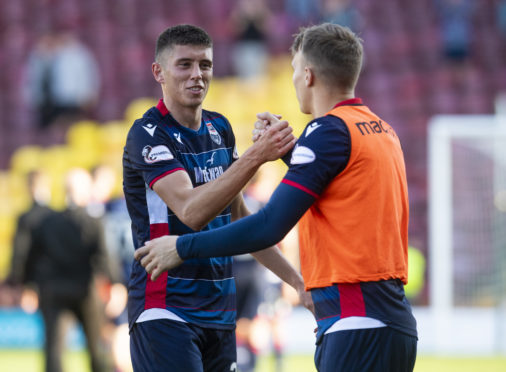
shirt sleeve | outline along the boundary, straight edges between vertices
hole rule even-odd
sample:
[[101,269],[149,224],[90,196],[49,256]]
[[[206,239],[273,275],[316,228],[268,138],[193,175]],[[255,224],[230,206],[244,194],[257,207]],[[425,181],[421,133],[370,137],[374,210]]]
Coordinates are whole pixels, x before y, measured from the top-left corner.
[[179,255],[182,259],[220,257],[250,253],[267,248],[281,241],[313,203],[316,199],[309,194],[297,188],[281,183],[276,189],[267,204],[256,213],[225,226],[219,228],[181,236],[177,240],[176,247]]
[[137,121],[134,124],[127,138],[125,149],[125,153],[132,168],[136,171],[141,174],[146,184],[152,187],[156,181],[168,174],[180,170],[185,170],[180,161],[175,156],[176,152],[171,138],[164,133],[157,125],[143,121]]
[[331,181],[347,166],[349,160],[351,148],[351,144],[349,131],[346,125],[340,118],[332,116],[326,116],[314,120],[307,125],[301,136],[298,140],[291,154],[288,171],[282,182],[289,184],[311,194],[316,197],[320,195]]

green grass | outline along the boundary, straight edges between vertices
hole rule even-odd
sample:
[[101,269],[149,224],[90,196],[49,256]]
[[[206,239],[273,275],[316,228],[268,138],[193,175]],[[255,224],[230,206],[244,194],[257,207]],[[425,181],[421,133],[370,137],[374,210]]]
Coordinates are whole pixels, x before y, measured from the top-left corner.
[[[506,372],[506,356],[485,358],[443,358],[423,355],[418,357],[415,367],[415,372],[502,372]],[[291,356],[283,360],[283,372],[316,372],[314,365],[312,356]],[[262,358],[257,367],[256,372],[276,372],[273,358]]]
[[[506,356],[499,357],[451,358],[445,358],[422,355],[418,357],[414,372],[474,372],[478,371],[489,372],[506,372]],[[41,352],[36,350],[0,350],[0,368],[1,372],[43,372],[43,356]],[[297,355],[295,356],[289,356],[283,359],[283,372],[316,372],[311,355]],[[77,351],[65,352],[64,359],[64,372],[89,372],[88,363],[88,357],[86,353]],[[280,372],[275,370],[274,359],[271,357],[261,357],[256,370],[258,372]]]

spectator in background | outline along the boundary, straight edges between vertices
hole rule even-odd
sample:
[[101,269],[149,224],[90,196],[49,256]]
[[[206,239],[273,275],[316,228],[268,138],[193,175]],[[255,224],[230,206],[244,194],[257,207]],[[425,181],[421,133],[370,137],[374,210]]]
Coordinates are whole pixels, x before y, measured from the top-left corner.
[[440,16],[441,35],[443,43],[443,52],[446,59],[453,63],[460,63],[466,60],[469,56],[471,48],[472,20],[473,5],[471,0],[435,0],[438,13]]
[[294,30],[304,24],[312,23],[321,20],[321,7],[320,0],[285,0],[284,8],[286,12],[291,18],[294,23]]
[[496,10],[496,14],[498,27],[502,34],[503,38],[506,38],[506,0],[501,0],[497,3]]
[[248,79],[260,76],[265,72],[268,58],[267,36],[271,13],[264,0],[239,0],[231,16],[231,21],[235,36],[235,43],[232,54],[234,72],[241,78]]
[[[17,227],[13,241],[13,250],[10,271],[5,282],[11,286],[19,286],[28,284],[32,282],[34,270],[33,266],[34,262],[28,260],[30,249],[35,243],[32,239],[35,230],[45,217],[47,217],[52,211],[48,206],[51,196],[49,181],[48,177],[40,171],[32,171],[27,176],[27,185],[31,200],[31,205],[28,210],[19,216],[17,223]],[[38,305],[36,291],[28,286],[23,292],[21,299],[21,305],[24,310],[34,312]]]
[[100,80],[97,63],[94,57],[85,45],[81,43],[71,31],[56,31],[52,30],[42,35],[35,48],[29,56],[27,67],[26,93],[29,103],[37,110],[39,127],[45,128],[55,124],[67,124],[81,117],[89,112],[97,102],[100,85]]
[[114,188],[116,187],[117,179],[114,169],[109,166],[103,164],[94,168],[91,172],[93,181],[92,192],[92,201],[87,209],[91,215],[97,218],[101,218],[104,228],[106,245],[109,255],[114,262],[109,265],[113,270],[115,282],[126,285],[130,276],[131,264],[133,257],[134,249],[131,234],[131,222],[126,205],[125,197],[122,194],[119,198],[114,196]]
[[45,371],[50,372],[62,372],[61,358],[64,338],[61,329],[62,316],[67,311],[73,313],[83,328],[86,338],[91,361],[92,372],[112,371],[109,361],[108,349],[102,339],[101,330],[104,315],[97,291],[97,280],[108,281],[110,277],[104,243],[102,228],[98,221],[88,215],[85,208],[90,199],[91,179],[89,173],[81,169],[69,171],[66,181],[68,207],[63,212],[50,211],[44,213],[44,218],[40,220],[30,229],[26,257],[23,263],[15,263],[19,267],[23,267],[22,272],[31,273],[27,278],[35,284],[38,290],[40,308],[45,326]]
[[321,13],[323,21],[347,27],[356,32],[360,29],[360,25],[361,21],[359,13],[352,1],[348,0],[322,0],[322,13]]

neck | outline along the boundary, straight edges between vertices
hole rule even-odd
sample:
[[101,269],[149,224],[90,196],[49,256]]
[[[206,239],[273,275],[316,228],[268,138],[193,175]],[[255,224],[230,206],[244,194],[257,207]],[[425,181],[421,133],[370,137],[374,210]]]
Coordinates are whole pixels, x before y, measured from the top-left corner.
[[164,96],[163,101],[166,107],[170,112],[174,119],[181,125],[193,130],[197,130],[200,128],[202,115],[202,105],[194,106],[183,106],[177,105],[172,102],[165,97]]
[[336,104],[345,100],[351,99],[355,97],[354,91],[345,91],[347,92],[339,91],[337,92],[322,88],[319,89],[315,87],[315,90],[312,98],[312,109],[311,113],[314,118],[323,116],[333,108]]

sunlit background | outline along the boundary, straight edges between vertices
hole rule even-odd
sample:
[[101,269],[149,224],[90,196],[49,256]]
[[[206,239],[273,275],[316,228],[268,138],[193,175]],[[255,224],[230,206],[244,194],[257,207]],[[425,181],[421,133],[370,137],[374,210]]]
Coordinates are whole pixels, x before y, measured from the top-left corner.
[[[88,170],[107,169],[98,177],[111,183],[100,202],[122,199],[121,158],[127,132],[134,121],[161,98],[161,92],[150,71],[156,37],[168,26],[188,22],[206,29],[214,40],[214,78],[203,108],[223,113],[233,125],[240,154],[251,144],[251,132],[256,113],[268,110],[282,115],[300,133],[310,118],[300,113],[292,85],[289,46],[299,27],[326,21],[347,25],[364,39],[365,60],[356,95],[396,130],[402,142],[407,169],[410,204],[410,283],[407,291],[419,323],[420,338],[417,371],[471,371],[474,356],[489,371],[506,371],[506,168],[506,121],[502,119],[506,111],[506,1],[500,0],[356,0],[21,0],[0,2],[0,283],[7,278],[11,267],[12,245],[18,216],[30,207],[31,200],[26,181],[30,171],[41,170],[50,177],[50,206],[58,210],[65,207],[64,177],[75,166]],[[295,303],[290,293],[262,305],[252,335],[261,357],[256,371],[313,371],[312,357],[314,320]],[[0,284],[0,371],[42,371],[43,328],[35,299],[20,288]],[[43,64],[56,34],[58,45],[70,44],[79,49],[82,57],[66,65],[67,81],[77,81],[81,96],[69,110],[57,105],[53,113],[42,112],[45,75],[34,67],[38,58]],[[120,315],[124,305],[123,285],[105,287],[104,305],[112,322],[106,331],[119,371],[129,371],[127,330]],[[69,323],[65,364],[68,371],[87,371],[82,331]],[[256,197],[265,201],[287,168],[279,161],[262,167]],[[294,235],[289,235],[283,246],[288,256],[296,258]]]

